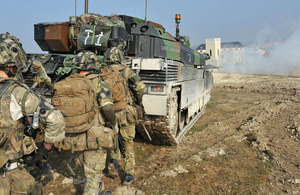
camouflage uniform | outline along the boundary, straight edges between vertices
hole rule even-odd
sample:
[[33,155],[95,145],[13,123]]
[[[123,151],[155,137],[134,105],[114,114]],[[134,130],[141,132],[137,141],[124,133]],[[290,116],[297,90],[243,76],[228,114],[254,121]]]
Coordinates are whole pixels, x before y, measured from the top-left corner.
[[[135,156],[133,146],[133,140],[135,137],[135,125],[137,121],[137,112],[134,106],[135,104],[142,105],[142,98],[145,90],[145,86],[138,75],[134,72],[127,65],[126,68],[122,70],[121,74],[125,81],[126,85],[126,91],[128,92],[127,97],[127,105],[125,109],[116,111],[116,115],[118,120],[120,131],[121,136],[124,141],[126,158],[125,161],[125,171],[127,175],[133,176],[135,172]],[[111,47],[105,54],[104,61],[111,67],[115,69],[121,66],[124,61],[124,55],[122,51],[116,47]],[[111,159],[118,159],[117,153],[113,151],[111,153]],[[123,185],[127,183],[123,181]],[[126,175],[125,178],[126,181]]]
[[[26,66],[26,55],[19,42],[15,37],[7,33],[0,35],[0,82],[0,136],[1,164],[0,166],[2,171],[5,171],[5,167],[11,163],[22,162],[20,159],[25,154],[29,154],[37,149],[33,139],[30,137],[24,135],[25,127],[25,120],[30,121],[34,112],[38,112],[40,125],[44,126],[45,133],[45,137],[44,139],[46,143],[55,143],[65,138],[65,124],[62,114],[44,99],[33,92],[26,85],[19,82],[13,75],[18,74],[18,78],[21,79],[21,69]],[[15,175],[29,185],[27,193],[32,192],[34,188],[35,182],[34,178],[24,170],[15,169],[11,171],[8,171],[8,175]],[[10,186],[9,182],[9,177],[0,177],[0,193],[7,193],[9,189],[8,190],[6,185]],[[6,68],[12,68],[17,67],[18,70],[14,73]],[[8,162],[5,166],[6,160]],[[18,190],[18,188],[13,190]]]
[[[82,152],[76,152],[75,155],[77,157],[76,162],[80,161],[81,154],[83,154],[83,160],[84,172],[87,179],[85,185],[84,194],[98,194],[101,190],[101,194],[110,194],[110,192],[104,191],[104,185],[101,179],[102,175],[102,172],[105,167],[106,157],[106,150],[101,147],[95,147],[98,149],[89,149],[89,145],[92,143],[90,142],[97,143],[96,137],[89,136],[91,135],[98,134],[100,126],[104,126],[106,121],[107,121],[114,125],[116,123],[115,112],[113,108],[112,94],[109,88],[105,83],[102,78],[98,74],[98,77],[92,80],[92,85],[97,89],[95,89],[99,111],[96,114],[92,127],[88,130],[83,132],[83,134],[86,134],[87,140],[86,146]],[[73,58],[73,62],[76,67],[74,67],[82,72],[79,74],[85,74],[90,72],[94,72],[95,70],[100,68],[100,64],[97,57],[93,52],[87,51],[83,51]],[[65,135],[72,137],[72,133],[70,133]]]

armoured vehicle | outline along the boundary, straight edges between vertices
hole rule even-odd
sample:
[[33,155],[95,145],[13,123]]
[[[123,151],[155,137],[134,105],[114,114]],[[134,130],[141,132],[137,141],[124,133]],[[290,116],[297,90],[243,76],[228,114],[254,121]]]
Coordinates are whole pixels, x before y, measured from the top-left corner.
[[[42,62],[45,69],[54,82],[68,75],[73,70],[71,60],[75,54],[82,50],[90,50],[96,53],[101,61],[106,50],[112,46],[117,46],[122,48],[125,52],[127,65],[131,66],[146,84],[146,92],[143,98],[144,116],[137,125],[137,129],[145,139],[155,144],[162,144],[171,145],[178,144],[186,133],[204,112],[206,105],[210,99],[213,82],[213,77],[210,68],[205,62],[206,56],[190,48],[189,38],[185,36],[180,36],[179,31],[180,16],[178,13],[175,18],[176,24],[176,36],[174,37],[167,33],[162,25],[149,21],[125,15],[116,15],[104,16],[96,14],[88,14],[87,10],[79,17],[70,17],[68,22],[54,23],[40,23],[34,25],[34,39],[43,51],[47,51],[49,54],[28,54],[28,57],[31,61],[38,58]],[[30,64],[23,73],[26,81],[30,86],[34,72]]]

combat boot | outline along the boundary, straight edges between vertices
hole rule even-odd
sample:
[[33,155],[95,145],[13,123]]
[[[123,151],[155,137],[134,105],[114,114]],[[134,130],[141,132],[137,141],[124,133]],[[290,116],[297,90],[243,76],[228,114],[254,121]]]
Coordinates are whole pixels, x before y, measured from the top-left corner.
[[114,177],[118,177],[119,176],[118,169],[118,161],[115,159],[110,159],[110,162],[108,166],[108,172],[110,176],[114,178]]
[[100,195],[111,195],[112,194],[111,191],[103,191],[98,194]]
[[135,181],[135,177],[132,175],[128,173],[126,173],[124,179],[122,183],[124,185],[129,185]]

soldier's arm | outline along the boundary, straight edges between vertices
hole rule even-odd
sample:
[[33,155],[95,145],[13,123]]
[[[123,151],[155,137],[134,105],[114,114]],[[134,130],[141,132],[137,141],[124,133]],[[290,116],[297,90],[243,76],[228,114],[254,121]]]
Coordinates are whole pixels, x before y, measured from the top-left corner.
[[97,88],[96,95],[97,93],[97,100],[106,120],[113,126],[115,126],[116,122],[116,120],[115,111],[113,107],[113,103],[112,94],[109,88],[106,84],[101,78],[99,84],[99,85]]
[[51,88],[53,87],[51,81],[51,79],[47,74],[45,70],[40,61],[34,61],[33,64],[34,71],[36,71],[38,73],[34,79],[35,82],[40,85],[43,84],[44,84],[48,87]]
[[137,104],[141,104],[143,95],[144,95],[145,91],[145,85],[139,76],[132,70],[128,67],[126,69],[128,77],[129,82],[130,82],[134,85],[129,85],[132,86],[132,89],[129,90],[132,90],[135,96],[135,98],[137,102]]
[[53,143],[58,142],[65,138],[65,125],[63,117],[60,111],[56,110],[51,104],[47,102],[44,98],[37,95],[33,92],[29,90],[22,86],[20,86],[13,89],[12,94],[20,107],[23,116],[32,116],[34,112],[39,112],[39,119],[41,124],[45,129],[45,143]]

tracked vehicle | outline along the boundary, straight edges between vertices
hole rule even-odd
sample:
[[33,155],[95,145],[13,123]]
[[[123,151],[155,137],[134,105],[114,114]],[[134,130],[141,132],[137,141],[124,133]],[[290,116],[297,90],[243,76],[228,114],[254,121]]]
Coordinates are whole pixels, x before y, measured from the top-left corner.
[[[175,38],[166,32],[163,26],[156,23],[125,15],[117,15],[103,16],[96,14],[88,14],[86,8],[86,13],[78,17],[70,17],[68,22],[56,23],[40,23],[34,25],[35,31],[35,40],[43,51],[48,51],[48,54],[28,54],[28,57],[31,61],[37,58],[42,61],[47,73],[51,77],[53,82],[63,78],[72,72],[72,65],[71,60],[74,55],[82,50],[90,50],[96,53],[101,61],[106,50],[112,46],[120,45],[125,52],[127,63],[139,75],[146,85],[146,92],[143,98],[144,116],[137,125],[137,129],[145,139],[154,144],[162,144],[171,145],[178,144],[186,133],[204,112],[206,105],[210,99],[213,83],[213,79],[211,71],[205,62],[206,56],[205,56],[190,48],[188,37],[181,37],[179,33],[180,14],[176,15],[175,20],[177,25]],[[34,73],[30,64],[24,71],[24,76],[27,83],[31,86],[30,79]]]

